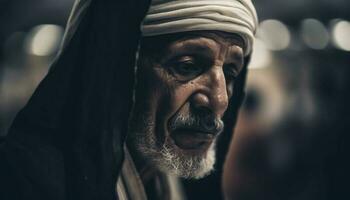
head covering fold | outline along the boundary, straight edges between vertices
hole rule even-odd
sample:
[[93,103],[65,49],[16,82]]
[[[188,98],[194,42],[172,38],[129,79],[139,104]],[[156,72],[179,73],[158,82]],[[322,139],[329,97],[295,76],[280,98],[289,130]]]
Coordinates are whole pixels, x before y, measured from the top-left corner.
[[252,49],[255,34],[258,22],[257,15],[254,6],[250,0],[175,0],[171,1],[167,0],[153,0],[150,8],[144,20],[141,28],[143,36],[153,36],[181,32],[207,30],[212,30],[238,34],[244,41],[244,52],[246,56],[250,54]]

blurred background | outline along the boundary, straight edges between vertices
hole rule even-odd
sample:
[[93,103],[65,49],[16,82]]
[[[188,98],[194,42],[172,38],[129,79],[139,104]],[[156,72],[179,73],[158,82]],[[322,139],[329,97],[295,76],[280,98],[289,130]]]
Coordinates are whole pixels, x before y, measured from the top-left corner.
[[[348,183],[348,156],[346,146],[349,136],[350,113],[348,108],[350,87],[350,0],[260,0],[254,1],[260,18],[260,25],[255,46],[247,83],[247,97],[240,115],[225,166],[224,186],[227,197],[238,200],[259,199],[299,200],[328,199],[346,199]],[[64,27],[74,0],[33,0],[29,1],[9,0],[0,0],[0,136],[5,136],[11,122],[18,111],[24,105],[46,73],[58,50],[64,31]]]

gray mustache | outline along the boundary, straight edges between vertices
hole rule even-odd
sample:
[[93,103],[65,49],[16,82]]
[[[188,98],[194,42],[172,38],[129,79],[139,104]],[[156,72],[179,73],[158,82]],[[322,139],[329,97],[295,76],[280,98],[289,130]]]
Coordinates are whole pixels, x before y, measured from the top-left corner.
[[176,114],[170,121],[169,127],[171,131],[173,131],[183,129],[189,129],[207,133],[215,135],[220,133],[222,132],[224,128],[224,124],[222,120],[218,118],[211,114],[201,115],[195,115],[191,113],[192,114],[186,115],[187,116]]

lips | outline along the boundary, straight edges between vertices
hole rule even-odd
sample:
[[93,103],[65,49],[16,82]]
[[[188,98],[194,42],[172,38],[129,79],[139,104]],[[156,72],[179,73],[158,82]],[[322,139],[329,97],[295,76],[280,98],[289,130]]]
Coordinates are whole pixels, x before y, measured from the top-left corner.
[[203,132],[199,132],[198,130],[183,129],[181,130],[177,130],[172,133],[171,136],[174,141],[176,145],[182,149],[191,150],[205,150],[209,147],[213,140],[215,136],[212,134]]

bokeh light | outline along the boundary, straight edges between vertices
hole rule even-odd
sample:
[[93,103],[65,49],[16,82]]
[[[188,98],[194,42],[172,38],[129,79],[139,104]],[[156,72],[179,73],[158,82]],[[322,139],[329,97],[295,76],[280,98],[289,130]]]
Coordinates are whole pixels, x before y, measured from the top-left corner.
[[341,20],[336,20],[336,21],[333,26],[332,33],[333,41],[335,46],[340,49],[346,51],[350,51],[350,23],[349,21]]
[[323,49],[328,45],[330,37],[327,29],[323,23],[316,19],[313,19],[309,18],[311,19],[306,19],[301,22],[301,36],[304,42],[309,48],[316,49]]
[[49,56],[51,55],[57,51],[61,41],[63,33],[64,32],[62,27],[57,25],[54,25],[48,24],[46,25],[40,25],[33,28],[29,34],[27,40],[25,48],[27,52],[27,53],[32,54],[38,56]]
[[280,21],[271,19],[269,19],[261,22],[259,28],[257,35],[257,37],[261,38],[265,43],[268,49],[273,50],[281,50],[285,49],[289,46],[291,38],[291,35],[288,28],[285,24]]

